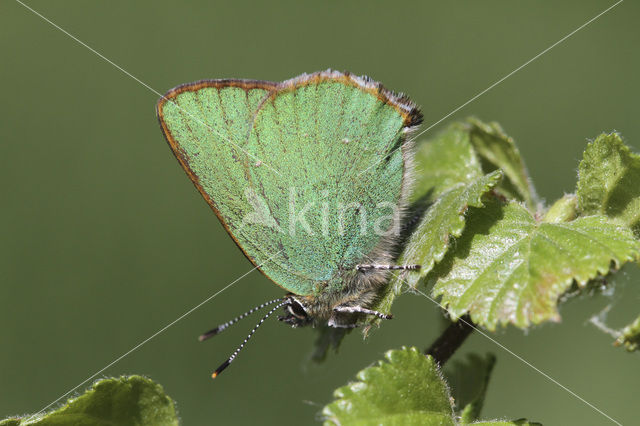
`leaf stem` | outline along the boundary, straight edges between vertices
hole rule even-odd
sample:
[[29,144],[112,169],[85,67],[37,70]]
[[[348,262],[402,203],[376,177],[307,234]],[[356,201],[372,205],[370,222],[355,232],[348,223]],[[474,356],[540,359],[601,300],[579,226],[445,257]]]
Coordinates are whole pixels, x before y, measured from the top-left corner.
[[474,329],[474,325],[469,315],[464,315],[455,322],[452,322],[436,340],[431,345],[425,352],[426,355],[431,355],[440,366],[443,366],[446,362],[462,344]]

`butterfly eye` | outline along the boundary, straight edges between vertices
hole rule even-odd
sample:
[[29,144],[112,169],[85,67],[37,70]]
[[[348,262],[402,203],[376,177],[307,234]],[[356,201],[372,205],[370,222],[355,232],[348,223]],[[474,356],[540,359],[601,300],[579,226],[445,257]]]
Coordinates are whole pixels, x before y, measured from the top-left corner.
[[300,319],[307,319],[308,315],[306,310],[302,304],[297,300],[291,297],[290,302],[287,306],[287,311],[292,315]]

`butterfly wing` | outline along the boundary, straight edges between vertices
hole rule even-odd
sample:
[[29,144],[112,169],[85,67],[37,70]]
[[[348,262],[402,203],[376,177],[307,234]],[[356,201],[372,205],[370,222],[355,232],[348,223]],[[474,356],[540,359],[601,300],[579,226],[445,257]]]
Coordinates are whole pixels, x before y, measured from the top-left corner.
[[406,192],[408,167],[404,130],[419,123],[421,116],[411,102],[394,95],[372,81],[340,73],[328,71],[304,76],[281,83],[229,80],[215,80],[182,86],[169,92],[158,104],[158,114],[163,131],[176,156],[192,180],[246,256],[277,284],[296,294],[309,296],[329,286],[340,287],[339,271],[352,268],[378,245],[384,237],[378,231],[387,229],[388,224],[381,224],[376,232],[372,227],[390,215],[391,206],[397,206]]

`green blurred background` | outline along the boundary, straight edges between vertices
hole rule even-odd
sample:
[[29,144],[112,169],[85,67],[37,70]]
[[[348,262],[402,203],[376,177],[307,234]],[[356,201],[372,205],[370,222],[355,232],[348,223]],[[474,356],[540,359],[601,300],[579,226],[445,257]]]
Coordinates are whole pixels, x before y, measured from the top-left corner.
[[[35,412],[252,268],[177,164],[162,136],[153,109],[158,96],[13,0],[0,2],[0,80],[2,84],[0,163],[1,200],[0,219],[0,416]],[[159,92],[196,79],[228,77],[279,80],[330,67],[369,75],[392,89],[406,92],[423,108],[428,126],[614,3],[605,1],[306,2],[44,1],[26,3]],[[389,349],[405,345],[428,346],[442,329],[438,308],[422,296],[404,295],[394,306],[395,317],[364,342],[356,332],[322,365],[309,362],[314,333],[311,329],[292,330],[274,320],[267,323],[228,371],[213,382],[209,373],[239,344],[252,325],[252,319],[203,344],[197,343],[196,335],[254,305],[284,292],[255,271],[102,373],[109,376],[136,373],[154,378],[176,400],[184,425],[312,424],[333,391]],[[430,131],[431,135],[451,120],[471,115],[500,122],[519,144],[540,195],[550,201],[574,189],[578,161],[589,137],[615,129],[640,150],[638,24],[640,5],[627,0]],[[609,326],[620,327],[636,317],[640,299],[639,272],[633,265],[616,276],[616,294],[573,300],[562,307],[563,323],[542,325],[526,332],[510,328],[493,335],[498,341],[623,424],[636,422],[640,358],[610,344],[612,339],[587,323],[589,317],[610,303]],[[607,419],[481,335],[475,333],[457,354],[494,352],[498,357],[482,417],[528,418],[551,425],[610,424]]]

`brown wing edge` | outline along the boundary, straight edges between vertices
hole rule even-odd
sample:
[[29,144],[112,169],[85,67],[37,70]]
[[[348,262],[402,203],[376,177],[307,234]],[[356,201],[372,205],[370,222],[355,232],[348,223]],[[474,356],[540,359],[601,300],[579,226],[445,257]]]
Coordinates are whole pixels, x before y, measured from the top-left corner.
[[380,83],[367,76],[357,76],[347,71],[343,72],[327,69],[328,70],[316,72],[311,74],[304,74],[277,84],[277,90],[272,96],[283,91],[294,90],[300,87],[316,84],[326,81],[338,81],[344,84],[357,87],[366,92],[377,97],[381,101],[397,110],[404,120],[404,127],[410,128],[418,126],[423,120],[423,116],[419,108],[404,93],[397,93],[387,89]]
[[216,80],[202,80],[190,83],[180,85],[170,90],[157,101],[156,108],[156,113],[162,132],[174,155],[188,176],[215,214],[226,231],[243,254],[251,263],[257,269],[266,277],[280,287],[285,289],[261,269],[262,265],[258,265],[254,259],[247,253],[231,231],[228,225],[217,208],[214,201],[204,190],[197,177],[189,167],[189,161],[188,157],[170,133],[164,119],[163,108],[165,103],[180,94],[189,91],[194,92],[203,88],[214,87],[212,88],[235,87],[239,87],[246,91],[257,88],[271,91],[276,89],[277,83],[255,80],[225,79],[220,79]]

